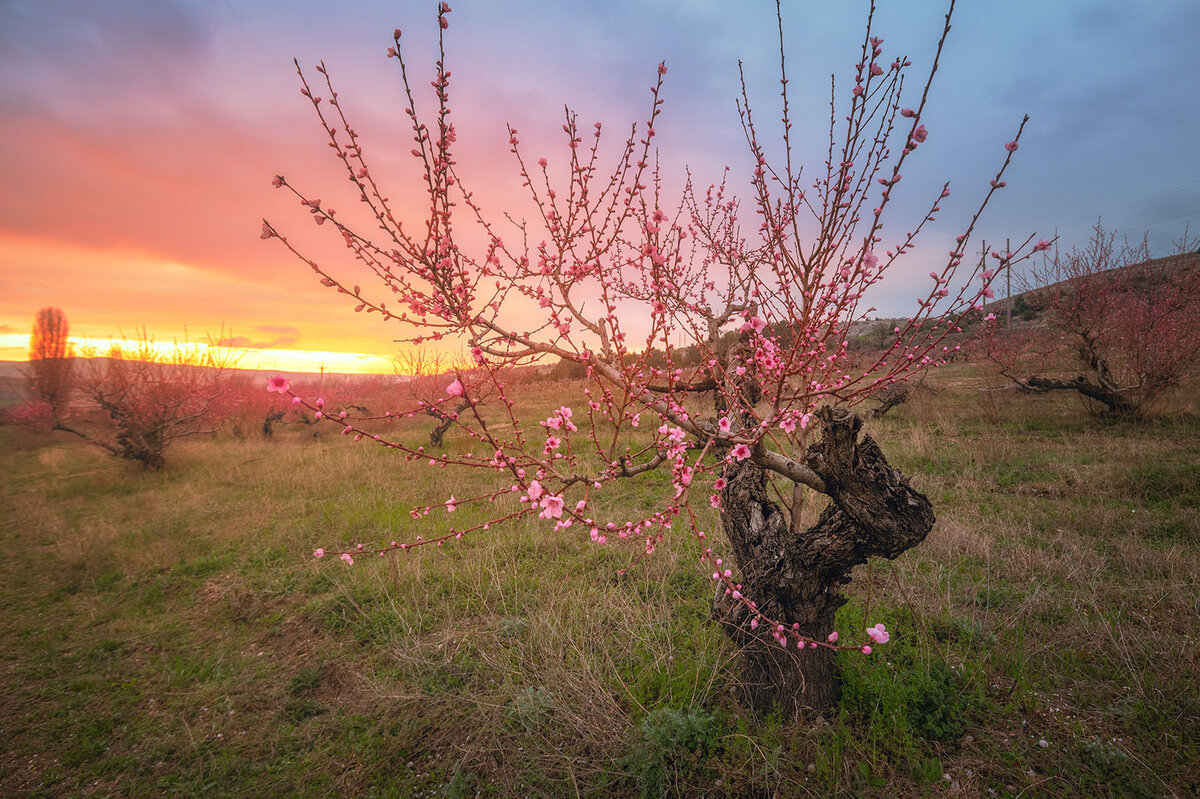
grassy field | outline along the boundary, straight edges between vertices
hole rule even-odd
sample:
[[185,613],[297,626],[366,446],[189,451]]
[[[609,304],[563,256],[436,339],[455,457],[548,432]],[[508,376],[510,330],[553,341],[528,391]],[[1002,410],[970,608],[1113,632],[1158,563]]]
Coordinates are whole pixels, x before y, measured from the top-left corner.
[[[0,513],[0,660],[0,796],[499,796],[809,796],[1190,797],[1200,790],[1200,415],[1180,407],[1151,422],[1113,425],[1088,418],[1070,401],[978,391],[979,381],[961,364],[938,373],[915,399],[869,426],[887,454],[933,500],[940,521],[925,544],[895,560],[860,569],[838,623],[847,631],[884,620],[894,639],[871,656],[845,655],[844,695],[836,712],[807,727],[754,717],[733,704],[737,653],[708,621],[709,581],[696,564],[697,546],[682,535],[624,576],[631,552],[522,522],[444,546],[346,565],[310,557],[314,547],[437,535],[447,529],[444,512],[414,523],[409,508],[482,490],[487,476],[432,468],[338,435],[293,429],[270,441],[225,437],[181,446],[163,473],[144,473],[68,442],[45,443],[12,428],[0,429],[0,457],[5,477]],[[671,487],[658,475],[606,501],[648,508]],[[569,389],[555,388],[532,399],[553,408]],[[451,432],[448,448],[466,448]]]

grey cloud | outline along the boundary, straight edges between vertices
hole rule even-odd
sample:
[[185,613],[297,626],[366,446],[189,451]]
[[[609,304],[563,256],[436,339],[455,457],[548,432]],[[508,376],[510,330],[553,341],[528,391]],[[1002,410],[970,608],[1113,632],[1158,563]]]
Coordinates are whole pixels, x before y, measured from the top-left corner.
[[199,60],[205,59],[211,35],[211,16],[202,15],[197,7],[183,0],[12,0],[0,4],[0,105],[55,106],[67,103],[88,103],[103,106],[126,95],[156,95],[186,82]]

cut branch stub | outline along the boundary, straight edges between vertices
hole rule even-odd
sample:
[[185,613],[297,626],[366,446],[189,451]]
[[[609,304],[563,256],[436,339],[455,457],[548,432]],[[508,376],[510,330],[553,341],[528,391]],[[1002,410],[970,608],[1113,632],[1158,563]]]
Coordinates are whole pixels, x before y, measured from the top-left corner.
[[[888,464],[881,450],[871,437],[865,435],[858,440],[863,421],[851,411],[826,407],[816,413],[822,424],[822,438],[808,449],[807,464],[826,482],[826,492],[832,500],[815,525],[801,536],[801,553],[807,563],[821,564],[824,569],[849,569],[873,556],[893,558],[924,540],[935,521],[931,503],[925,496],[913,489],[906,478]],[[847,526],[854,528],[845,535],[828,535],[821,532]]]

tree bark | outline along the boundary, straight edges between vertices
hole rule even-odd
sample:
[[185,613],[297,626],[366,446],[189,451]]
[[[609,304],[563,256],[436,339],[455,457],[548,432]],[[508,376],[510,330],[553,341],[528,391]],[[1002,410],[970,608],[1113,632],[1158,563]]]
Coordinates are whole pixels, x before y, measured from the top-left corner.
[[[732,544],[732,554],[745,584],[744,594],[766,617],[798,626],[798,633],[822,642],[833,631],[835,613],[846,601],[840,590],[850,579],[853,567],[875,556],[893,558],[924,540],[936,520],[929,500],[910,486],[907,479],[889,466],[877,444],[868,436],[858,437],[863,422],[848,410],[823,408],[817,414],[822,424],[822,438],[808,449],[807,463],[824,481],[831,500],[814,525],[798,534],[791,532],[785,514],[767,496],[767,473],[753,458],[734,464],[726,475],[727,483],[721,494],[723,527]],[[744,702],[761,713],[776,708],[788,718],[823,712],[837,701],[839,690],[834,652],[825,648],[782,647],[763,626],[751,629],[752,611],[720,592],[714,601],[713,614],[742,653]]]

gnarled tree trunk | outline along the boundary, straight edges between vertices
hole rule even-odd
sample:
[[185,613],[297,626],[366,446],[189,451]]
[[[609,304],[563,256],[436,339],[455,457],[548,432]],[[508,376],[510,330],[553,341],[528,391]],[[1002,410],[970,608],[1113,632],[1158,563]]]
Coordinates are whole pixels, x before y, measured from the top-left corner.
[[456,421],[460,413],[471,407],[472,401],[465,399],[459,401],[458,408],[451,412],[447,412],[435,405],[428,405],[424,408],[426,414],[438,420],[439,424],[430,431],[430,443],[432,447],[440,448],[443,444],[444,435]]
[[[830,501],[813,526],[793,535],[784,512],[767,497],[767,473],[751,458],[732,467],[721,495],[723,527],[732,544],[734,558],[745,583],[745,594],[766,617],[798,624],[800,634],[823,641],[834,628],[835,611],[846,602],[839,589],[850,580],[852,568],[874,556],[893,558],[924,540],[936,520],[929,500],[910,486],[906,478],[889,466],[877,444],[868,436],[859,437],[862,421],[848,410],[824,408],[817,412],[822,424],[822,438],[808,449],[807,463],[825,482]],[[714,603],[713,614],[742,652],[745,702],[761,712],[777,706],[789,718],[828,709],[838,699],[838,680],[833,651],[825,648],[798,650],[794,644],[784,649],[763,626],[751,629],[752,613],[743,603],[731,600],[721,593]]]

